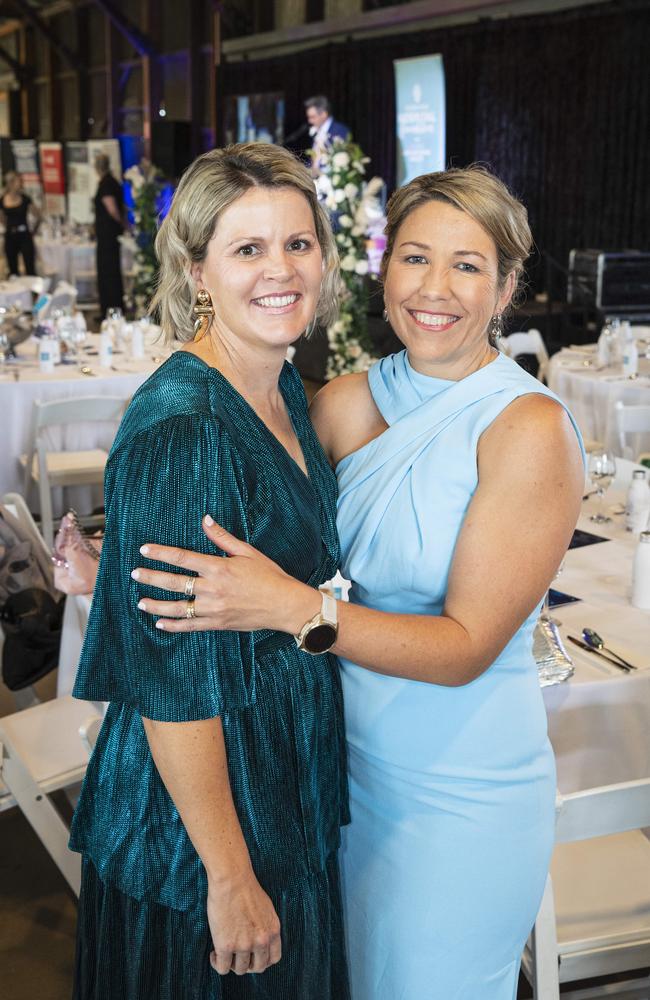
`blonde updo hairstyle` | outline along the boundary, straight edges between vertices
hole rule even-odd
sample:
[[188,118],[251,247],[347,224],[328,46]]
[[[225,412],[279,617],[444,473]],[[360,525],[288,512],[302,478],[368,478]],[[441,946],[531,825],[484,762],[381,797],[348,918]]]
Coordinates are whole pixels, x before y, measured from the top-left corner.
[[[293,188],[305,196],[312,211],[316,235],[323,255],[323,279],[315,317],[327,326],[335,317],[338,309],[339,267],[337,250],[327,214],[318,202],[313,181],[307,169],[287,150],[271,144],[245,143],[212,150],[197,158],[184,174],[174,195],[171,207],[157,234],[155,247],[160,266],[157,289],[148,312],[157,314],[165,340],[187,342],[194,338],[194,308],[198,289],[191,272],[192,266],[204,260],[221,213],[252,188],[272,189]],[[213,302],[215,313],[219,311],[219,302]]]
[[457,168],[421,175],[393,193],[387,205],[386,246],[382,259],[381,276],[385,278],[398,231],[411,212],[430,201],[441,201],[449,204],[471,216],[491,237],[496,247],[498,266],[498,288],[501,293],[510,272],[515,273],[515,286],[510,305],[517,303],[523,289],[524,264],[532,249],[533,243],[526,207],[511,194],[506,185],[483,166],[474,164],[466,168]]

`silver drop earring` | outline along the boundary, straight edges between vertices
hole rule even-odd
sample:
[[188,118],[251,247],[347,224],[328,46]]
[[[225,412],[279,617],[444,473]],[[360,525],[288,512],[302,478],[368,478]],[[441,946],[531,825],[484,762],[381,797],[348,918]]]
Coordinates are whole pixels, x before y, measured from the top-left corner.
[[490,336],[493,342],[503,336],[503,331],[502,314],[500,313],[492,317],[491,323]]
[[384,309],[382,313],[382,318],[384,322],[388,322],[388,314],[386,309]]

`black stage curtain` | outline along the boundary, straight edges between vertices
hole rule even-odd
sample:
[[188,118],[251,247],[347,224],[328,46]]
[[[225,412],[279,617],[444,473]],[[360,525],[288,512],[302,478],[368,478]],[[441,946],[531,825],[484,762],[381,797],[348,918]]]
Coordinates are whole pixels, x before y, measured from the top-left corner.
[[[489,165],[527,205],[537,246],[566,265],[571,247],[650,249],[650,6],[646,0],[626,0],[542,15],[482,21],[430,31],[334,44],[264,61],[225,63],[220,70],[220,96],[280,90],[286,94],[287,132],[303,121],[302,98],[318,92],[330,96],[336,117],[347,124],[371,159],[371,172],[383,176],[391,190],[395,182],[395,148],[393,59],[442,52],[446,76],[448,165],[462,166],[478,160]],[[534,286],[541,286],[541,275],[532,275]]]

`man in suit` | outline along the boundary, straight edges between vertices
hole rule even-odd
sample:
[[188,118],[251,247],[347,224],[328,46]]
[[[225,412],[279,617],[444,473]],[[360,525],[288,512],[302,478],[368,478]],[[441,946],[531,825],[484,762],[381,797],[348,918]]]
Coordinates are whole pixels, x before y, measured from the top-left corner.
[[306,117],[312,142],[313,160],[312,171],[316,177],[320,173],[319,156],[336,138],[347,140],[350,136],[350,130],[346,125],[335,120],[332,116],[329,100],[324,96],[320,95],[305,99],[304,104]]

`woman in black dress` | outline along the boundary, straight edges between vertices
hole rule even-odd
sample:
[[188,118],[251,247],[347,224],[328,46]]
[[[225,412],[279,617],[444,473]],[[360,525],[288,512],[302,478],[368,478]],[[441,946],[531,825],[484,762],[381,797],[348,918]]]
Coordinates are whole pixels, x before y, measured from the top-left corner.
[[11,170],[5,177],[5,189],[0,201],[5,229],[5,251],[9,274],[18,275],[18,257],[21,256],[26,274],[35,274],[35,255],[33,237],[29,227],[28,213],[35,217],[34,232],[36,231],[40,222],[40,213],[29,196],[24,193],[21,175]]
[[124,232],[124,202],[121,186],[110,172],[110,162],[107,154],[98,154],[95,159],[95,168],[100,178],[94,200],[95,217],[97,276],[101,318],[105,318],[108,308],[113,307],[123,308],[123,291],[120,260],[120,246],[117,238]]

